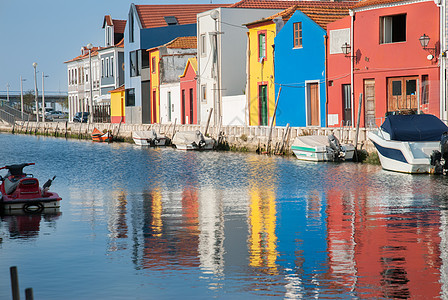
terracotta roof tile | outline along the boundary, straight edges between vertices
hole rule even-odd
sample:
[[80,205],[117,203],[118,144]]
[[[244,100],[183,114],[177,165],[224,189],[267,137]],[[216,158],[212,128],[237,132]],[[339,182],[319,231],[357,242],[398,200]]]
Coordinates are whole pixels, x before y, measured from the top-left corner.
[[126,20],[122,20],[114,19],[112,20],[114,27],[114,33],[119,33],[123,34],[125,30],[126,22]]
[[103,28],[104,28],[104,24],[107,24],[108,26],[112,26],[112,19],[110,15],[106,15],[104,18],[103,24]]
[[328,23],[330,23],[347,16],[351,7],[358,2],[354,1],[335,2],[331,1],[286,1],[264,0],[243,0],[232,5],[231,7],[240,8],[255,8],[278,9],[284,9],[284,11],[263,20],[259,20],[259,22],[273,19],[278,16],[290,18],[292,10],[299,10],[309,17],[320,26],[325,29]]
[[108,92],[108,93],[119,92],[125,91],[125,86],[124,84],[119,87],[113,90],[109,91]]
[[[70,60],[63,62],[65,63],[74,62],[72,61],[81,60],[89,57],[89,52],[86,46],[81,47],[84,49],[85,53],[78,56]],[[91,57],[93,57],[98,55],[98,50],[100,50],[103,48],[99,47],[93,47],[91,51]]]
[[195,36],[189,36],[187,37],[178,37],[167,43],[166,44],[155,47],[146,50],[148,51],[148,52],[159,49],[161,47],[166,47],[172,49],[197,49],[197,37]]
[[215,8],[222,7],[227,7],[230,5],[224,4],[187,4],[185,5],[135,5],[143,28],[148,28],[163,27],[168,25],[163,17],[174,16],[177,20],[179,25],[190,24],[196,23],[196,14],[207,11]]
[[386,4],[390,3],[403,2],[403,0],[365,0],[357,3],[353,8],[358,8],[370,6]]
[[188,37],[179,37],[173,40],[165,45],[167,48],[171,48],[190,49],[196,49],[197,47],[197,37],[195,36],[190,36]]

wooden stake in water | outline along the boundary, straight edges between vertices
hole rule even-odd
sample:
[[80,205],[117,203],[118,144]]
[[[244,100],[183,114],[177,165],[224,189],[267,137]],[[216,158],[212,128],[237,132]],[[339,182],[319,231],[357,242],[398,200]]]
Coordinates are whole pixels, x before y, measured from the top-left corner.
[[32,288],[28,288],[26,289],[25,290],[25,294],[26,300],[31,300],[35,299],[33,297],[33,290]]
[[361,92],[359,96],[358,114],[356,129],[355,140],[355,151],[356,161],[358,161],[357,149],[358,139],[359,130],[360,122],[361,113],[362,101],[363,95]]
[[12,299],[15,300],[20,300],[19,286],[18,277],[17,267],[16,266],[12,266],[13,267],[10,267],[11,284],[12,294]]

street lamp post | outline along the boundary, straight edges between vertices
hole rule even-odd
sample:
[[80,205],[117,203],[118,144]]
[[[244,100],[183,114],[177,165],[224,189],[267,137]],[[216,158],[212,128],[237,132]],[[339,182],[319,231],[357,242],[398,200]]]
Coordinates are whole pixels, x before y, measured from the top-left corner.
[[37,69],[36,71],[37,65],[37,63],[35,62],[33,63],[34,71],[34,77],[35,95],[35,100],[36,112],[35,110],[36,116],[36,122],[39,122],[38,105],[38,97],[37,80],[36,75]]
[[42,121],[45,122],[45,104],[44,87],[44,78],[46,77],[50,77],[47,75],[45,76],[43,71],[42,73]]
[[93,47],[94,46],[90,43],[87,44],[87,48],[89,51],[89,82],[90,90],[89,109],[90,112],[89,117],[89,122],[92,123],[93,119],[93,92],[92,81],[91,62],[91,52]]
[[23,113],[24,109],[23,94],[23,81],[26,81],[26,79],[22,79],[22,76],[20,76],[20,80],[21,96],[21,118],[23,122]]

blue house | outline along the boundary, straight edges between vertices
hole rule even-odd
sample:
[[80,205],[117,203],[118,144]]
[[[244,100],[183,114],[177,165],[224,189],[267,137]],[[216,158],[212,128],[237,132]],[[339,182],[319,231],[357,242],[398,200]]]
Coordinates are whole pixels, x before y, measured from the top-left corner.
[[165,44],[180,36],[196,36],[196,15],[201,12],[209,10],[220,6],[218,5],[138,5],[131,4],[124,34],[124,54],[125,86],[126,90],[125,97],[125,105],[126,123],[140,124],[143,123],[149,123],[151,119],[150,102],[150,68],[149,55],[145,50]]
[[348,7],[346,3],[334,2],[323,2],[317,5],[313,1],[297,5],[295,11],[277,34],[275,38],[275,56],[274,60],[275,68],[276,96],[280,91],[276,115],[276,126],[283,126],[289,124],[296,127],[317,126],[326,127],[326,80],[325,65],[326,25],[331,22],[348,15]]

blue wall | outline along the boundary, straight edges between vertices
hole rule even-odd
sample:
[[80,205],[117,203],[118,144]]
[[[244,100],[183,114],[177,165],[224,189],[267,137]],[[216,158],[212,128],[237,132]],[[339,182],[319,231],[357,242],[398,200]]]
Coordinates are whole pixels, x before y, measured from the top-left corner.
[[[300,11],[296,11],[284,26],[278,33],[275,39],[275,68],[276,98],[281,84],[282,88],[277,109],[276,120],[276,126],[284,126],[288,123],[292,126],[303,127],[307,125],[306,118],[306,82],[319,82],[320,112],[320,125],[325,127],[326,113],[325,106],[326,100],[325,77],[325,41],[326,31]],[[293,45],[293,24],[297,22],[302,22],[302,48],[295,49]]]

